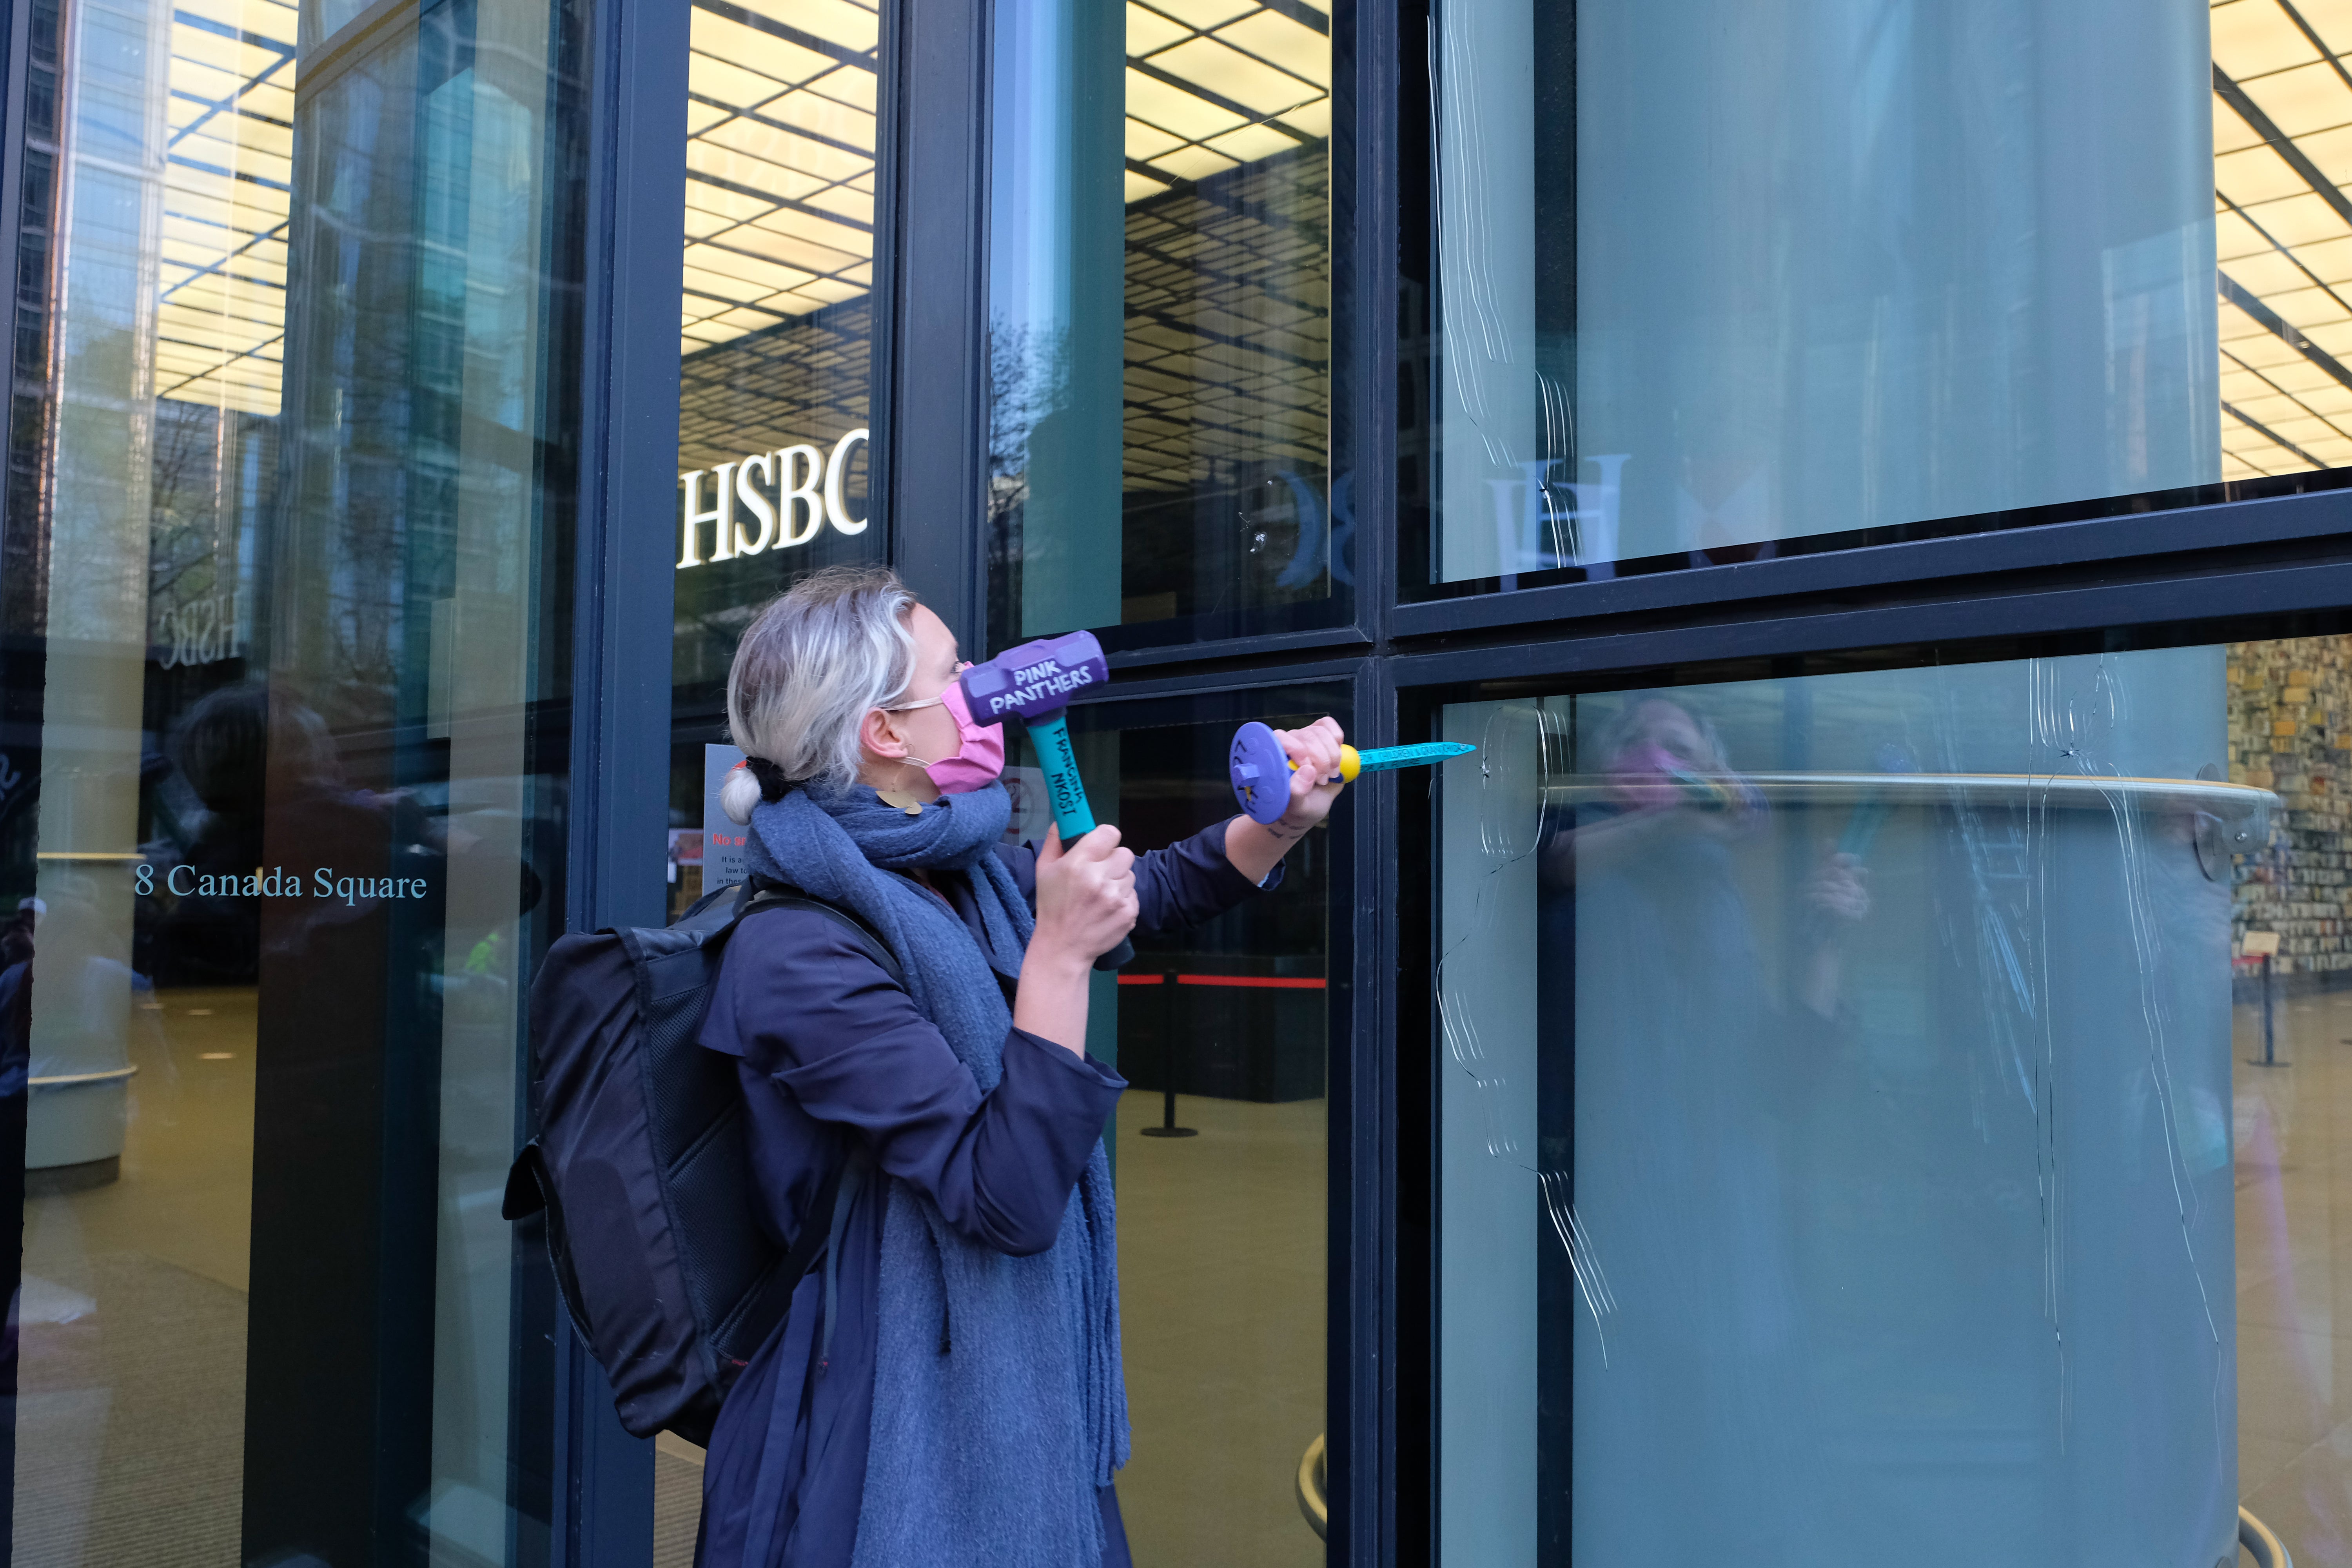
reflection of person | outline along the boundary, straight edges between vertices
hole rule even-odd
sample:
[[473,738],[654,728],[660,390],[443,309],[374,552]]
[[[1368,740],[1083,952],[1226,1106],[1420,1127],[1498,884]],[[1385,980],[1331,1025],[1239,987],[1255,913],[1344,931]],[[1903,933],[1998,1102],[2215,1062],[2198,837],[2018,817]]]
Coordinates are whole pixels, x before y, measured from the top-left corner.
[[[1284,850],[1329,810],[1341,736],[1329,719],[1284,738],[1300,763],[1287,814],[1268,828],[1239,818],[1139,858],[1105,826],[1069,846],[1005,847],[1001,727],[976,724],[961,703],[953,635],[887,571],[839,568],[802,582],[746,631],[729,679],[730,727],[751,761],[721,794],[731,816],[749,823],[753,871],[854,911],[883,939],[906,974],[900,985],[834,920],[800,908],[751,915],[730,939],[700,1041],[740,1059],[759,1202],[778,1237],[830,1223],[833,1254],[799,1287],[790,1316],[741,1374],[720,1413],[708,1458],[698,1562],[709,1568],[876,1564],[1129,1563],[1111,1480],[1128,1453],[1108,1169],[1099,1135],[1125,1082],[1084,1052],[1092,963],[1134,929],[1166,930],[1211,919],[1271,883]],[[842,1198],[829,1214],[808,1211],[828,1172],[846,1163]]]
[[[1638,1536],[1649,1554],[1671,1563],[1780,1561],[1817,1528],[1798,1494],[1804,1416],[1804,1335],[1786,1185],[1793,1136],[1791,1081],[1822,1066],[1838,986],[1832,923],[1868,911],[1862,868],[1849,858],[1824,855],[1803,881],[1793,910],[1756,914],[1741,884],[1739,846],[1761,841],[1767,820],[1760,797],[1733,773],[1714,729],[1679,702],[1657,697],[1631,702],[1597,736],[1602,796],[1544,842],[1543,1005],[1549,1037],[1572,1040],[1573,1094],[1542,1130],[1546,1147],[1573,1149],[1575,1204],[1620,1309],[1603,1326],[1610,1368],[1579,1366],[1570,1389],[1579,1544],[1619,1550]],[[1777,921],[1789,924],[1799,1005],[1776,1008],[1764,952]],[[1706,1502],[1687,1510],[1655,1507],[1658,1476],[1706,1477]]]
[[[185,875],[158,877],[155,979],[164,985],[251,982],[266,934],[273,952],[296,952],[383,910],[381,898],[316,898],[315,873],[422,887],[425,918],[411,924],[420,941],[438,941],[447,861],[475,850],[478,842],[404,791],[378,794],[349,786],[332,735],[321,717],[293,694],[257,682],[221,688],[194,705],[175,730],[172,753],[206,815],[180,862]],[[242,892],[205,893],[205,886],[238,887],[256,868],[286,872],[300,894],[274,900]],[[539,896],[538,878],[527,865],[520,869],[518,910],[529,910]],[[449,933],[468,942],[483,932]]]
[[[1541,857],[1544,878],[1549,886],[1571,889],[1582,878],[1641,864],[1665,850],[1677,838],[1725,844],[1746,835],[1760,814],[1760,801],[1732,773],[1715,728],[1676,701],[1654,697],[1632,702],[1610,720],[1596,740],[1608,798],[1546,841]],[[1799,998],[1815,1012],[1827,1016],[1836,1005],[1839,974],[1835,927],[1865,919],[1870,909],[1866,869],[1855,855],[1833,851],[1822,857],[1801,893],[1819,940],[1813,943],[1799,987]]]
[[[281,869],[299,894],[179,899],[160,929],[162,961],[194,979],[199,955],[226,979],[228,934],[251,944],[257,998],[249,1335],[270,1352],[247,1361],[245,1408],[272,1414],[247,1427],[245,1471],[246,1555],[263,1561],[303,1552],[334,1563],[364,1558],[368,1510],[352,1506],[383,1469],[384,1432],[430,1430],[436,1388],[406,1369],[432,1365],[436,1291],[449,1289],[430,1219],[445,1178],[439,1122],[446,1048],[470,1048],[443,1029],[448,946],[468,939],[447,926],[446,891],[451,858],[472,850],[414,791],[355,788],[326,720],[283,682],[252,682],[215,691],[188,713],[173,752],[211,816],[189,853],[189,865],[239,876]],[[358,889],[405,885],[404,899],[321,893],[319,873]],[[536,894],[527,869],[518,878],[518,906]],[[490,865],[512,877],[512,859]]]
[[[201,878],[241,877],[264,863],[263,826],[271,706],[266,687],[257,683],[226,687],[209,693],[188,710],[174,732],[172,750],[182,775],[206,813],[180,861],[194,874],[180,882],[195,889]],[[157,924],[152,977],[162,985],[248,983],[256,976],[259,948],[259,909],[253,899],[192,894],[154,900],[166,909]],[[290,739],[306,734],[310,725],[287,723]]]

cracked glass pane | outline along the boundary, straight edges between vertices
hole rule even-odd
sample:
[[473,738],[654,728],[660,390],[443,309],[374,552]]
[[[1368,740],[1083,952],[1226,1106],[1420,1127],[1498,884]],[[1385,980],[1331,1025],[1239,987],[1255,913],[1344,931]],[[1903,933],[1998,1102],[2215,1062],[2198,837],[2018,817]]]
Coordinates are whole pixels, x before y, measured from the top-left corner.
[[2352,641],[2326,638],[1821,675],[1450,705],[1438,734],[1481,749],[1445,766],[1439,805],[1438,1506],[1447,1563],[2234,1563],[2242,1498],[2309,1562],[2352,1535],[2352,1446],[2331,1374],[2347,1260],[2327,1227],[2347,1147],[2333,1085],[2352,1004],[2339,774],[2352,708]]
[[2000,0],[1961,10],[1763,4],[1560,5],[1525,0],[1426,0],[1402,16],[1399,500],[1408,592],[1425,598],[1694,568],[1923,536],[2121,515],[2159,505],[2341,487],[2352,464],[2351,205],[2336,146],[2352,112],[2352,23],[2340,9],[2282,0],[2165,0],[2124,10],[2100,0]]

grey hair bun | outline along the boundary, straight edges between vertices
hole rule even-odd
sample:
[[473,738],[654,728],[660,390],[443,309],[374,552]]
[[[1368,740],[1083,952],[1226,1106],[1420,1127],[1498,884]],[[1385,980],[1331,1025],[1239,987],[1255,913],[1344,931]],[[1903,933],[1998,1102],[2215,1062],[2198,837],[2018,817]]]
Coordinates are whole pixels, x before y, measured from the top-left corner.
[[729,818],[739,825],[749,825],[754,810],[762,799],[762,787],[748,765],[739,765],[729,773],[721,787],[719,798],[721,808]]

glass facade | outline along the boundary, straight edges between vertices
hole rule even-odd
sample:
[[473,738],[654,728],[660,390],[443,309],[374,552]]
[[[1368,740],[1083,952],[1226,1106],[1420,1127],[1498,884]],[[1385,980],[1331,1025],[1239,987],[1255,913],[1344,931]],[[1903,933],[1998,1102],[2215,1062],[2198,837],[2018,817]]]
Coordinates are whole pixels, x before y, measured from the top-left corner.
[[2241,1500],[2313,1562],[2352,1523],[2327,1350],[2340,1331],[2342,1248],[2327,1221],[2340,1143],[2329,1063],[2346,943],[2341,858],[2345,638],[2328,637],[1453,702],[1440,728],[1482,752],[1449,766],[1438,811],[1437,1336],[1440,1552],[1445,1562],[1526,1563],[1651,1552],[1669,1561],[1818,1562],[1825,1514],[1857,1552],[1909,1562],[2236,1560]]
[[2327,486],[2350,458],[2352,312],[2341,297],[2352,205],[2320,166],[2352,103],[2340,20],[2261,0],[2136,8],[2127,27],[2105,5],[2026,5],[1943,21],[1812,6],[1553,6],[1443,0],[1429,9],[1425,188],[1412,196],[1418,237],[1402,349],[1420,421],[1398,457],[1410,590],[1423,596],[1661,571],[2124,510]]
[[566,754],[541,718],[569,693],[569,592],[558,565],[577,472],[578,405],[559,393],[577,352],[577,16],[563,7],[483,0],[337,13],[251,0],[169,7],[122,0],[44,0],[17,13],[26,39],[5,544],[5,722],[0,733],[0,1039],[25,1220],[9,1338],[16,1563],[510,1562],[544,1553],[553,1487],[516,1413],[547,1380],[547,1343],[511,1331],[547,1298],[497,1209],[523,1125],[521,990],[562,908]]
[[887,559],[888,524],[877,525],[873,486],[877,144],[882,21],[873,7],[832,0],[819,5],[702,4],[692,8],[687,115],[673,707],[672,805],[667,863],[673,911],[684,910],[702,889],[706,745],[725,742],[724,687],[737,637],[761,605],[803,574],[828,564]]
[[[978,657],[1076,627],[1100,636],[1112,676],[1069,711],[1094,808],[1146,849],[1230,816],[1234,728],[1335,714],[1360,746],[1466,742],[1444,765],[1364,773],[1268,895],[1094,979],[1087,1047],[1129,1081],[1111,1123],[1134,1458],[1118,1485],[1135,1563],[2228,1563],[2352,1561],[2337,1068],[2352,964],[2352,531],[2339,516],[2352,445],[2352,25],[2302,0],[1917,7],[1426,0],[1396,12],[1292,0],[11,0],[0,37],[0,262],[11,325],[0,500],[0,1171],[18,1172],[19,1264],[1,1371],[12,1563],[682,1566],[696,1559],[705,1455],[676,1435],[632,1438],[556,1298],[536,1225],[499,1217],[509,1161],[535,1129],[527,990],[549,943],[572,926],[653,923],[742,876],[743,833],[716,809],[734,641],[770,597],[828,563],[895,565]],[[1013,839],[1043,834],[1043,777],[1015,727]]]
[[[1115,976],[1097,976],[1089,1019],[1089,1049],[1129,1080],[1111,1131],[1120,1253],[1120,1318],[1134,1447],[1118,1487],[1136,1568],[1208,1563],[1292,1568],[1325,1562],[1323,1542],[1300,1514],[1296,1476],[1326,1427],[1328,1289],[1324,1233],[1329,1203],[1328,1004],[1333,973],[1334,830],[1318,828],[1286,858],[1282,887],[1192,931],[1136,940],[1136,958]],[[1172,844],[1234,812],[1223,759],[1244,719],[1294,728],[1327,712],[1349,721],[1345,689],[1306,687],[1192,700],[1141,712],[1088,715],[1078,740],[1091,798],[1115,799],[1124,842],[1139,852]]]
[[1328,623],[1343,615],[1353,585],[1349,487],[1329,472],[1331,20],[1323,7],[1285,0],[1097,5],[1073,0],[1012,0],[997,8],[989,287],[988,432],[989,637],[997,647],[1079,626],[1110,631],[1109,647]]
[[[717,810],[710,757],[739,758],[727,742],[725,681],[738,636],[770,598],[826,564],[887,559],[888,526],[876,518],[874,411],[877,112],[882,61],[880,13],[854,0],[697,1],[689,22],[677,459],[667,909],[680,914],[708,888],[739,880],[740,830]],[[699,1519],[702,1449],[665,1434],[656,1452],[655,1561],[690,1563]]]
[[885,532],[870,529],[877,108],[880,18],[871,6],[827,0],[819,5],[696,5],[691,13],[681,347],[677,680],[702,691],[722,684],[735,638],[753,610],[800,574],[834,561],[881,559]]

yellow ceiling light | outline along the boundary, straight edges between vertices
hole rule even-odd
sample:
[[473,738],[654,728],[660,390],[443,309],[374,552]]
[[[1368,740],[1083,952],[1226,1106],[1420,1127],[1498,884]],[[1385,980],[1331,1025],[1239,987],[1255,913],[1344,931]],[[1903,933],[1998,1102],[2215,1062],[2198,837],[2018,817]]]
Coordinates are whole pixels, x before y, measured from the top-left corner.
[[276,0],[180,0],[171,30],[155,356],[157,396],[259,415],[277,415],[281,398],[297,10]]
[[2230,480],[2352,464],[2352,196],[2326,172],[2352,168],[2352,69],[2340,54],[2352,40],[2305,0],[2222,0],[2211,7],[2215,94],[2214,122],[2217,251],[2223,299],[2220,308],[2222,476]]
[[1128,201],[1132,202],[1318,141],[1328,134],[1329,42],[1324,11],[1289,0],[1130,0],[1127,7]]
[[1283,70],[1307,89],[1305,97],[1317,97],[1328,89],[1330,47],[1327,32],[1318,30],[1285,13],[1262,9],[1219,27],[1213,36],[1220,41]]
[[1150,62],[1187,81],[1211,88],[1223,99],[1267,118],[1320,95],[1321,89],[1214,37],[1196,37],[1160,52]]
[[706,0],[692,8],[681,353],[689,354],[862,294],[870,288],[878,15],[851,0]]
[[[851,0],[700,0],[691,12],[686,238],[689,250],[681,315],[681,353],[689,353],[865,292],[871,284],[878,13]],[[1328,133],[1328,45],[1326,9],[1289,0],[1133,0],[1127,8],[1127,199],[1131,203],[1311,142]]]

